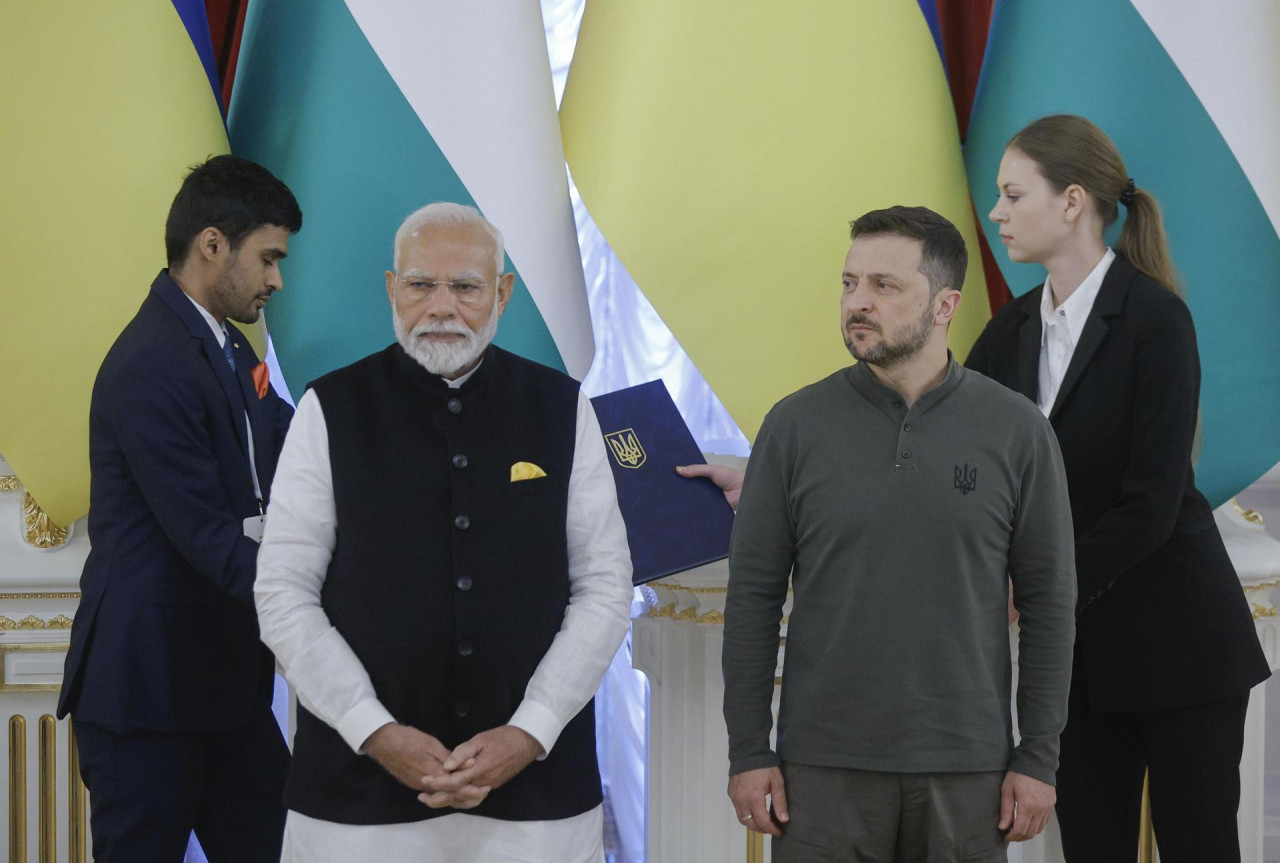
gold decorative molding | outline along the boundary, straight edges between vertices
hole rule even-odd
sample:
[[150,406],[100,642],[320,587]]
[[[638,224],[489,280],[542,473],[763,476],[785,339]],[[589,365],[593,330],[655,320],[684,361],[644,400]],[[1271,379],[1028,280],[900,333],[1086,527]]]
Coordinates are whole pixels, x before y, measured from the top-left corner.
[[1262,515],[1255,510],[1242,507],[1233,496],[1231,502],[1237,513],[1248,522],[1258,526],[1264,526],[1264,521]]
[[48,653],[52,652],[65,653],[69,645],[65,643],[11,643],[9,644],[0,644],[0,693],[11,692],[59,692],[61,688],[61,683],[37,683],[9,682],[6,678],[7,653]]
[[673,617],[677,620],[696,620],[698,616],[698,612],[696,606],[688,606],[674,613]]
[[69,629],[73,623],[73,619],[63,614],[58,614],[46,620],[34,615],[28,615],[17,622],[6,616],[0,614],[0,630],[8,631],[13,630]]
[[24,488],[23,499],[24,539],[28,545],[41,549],[53,549],[62,545],[67,541],[69,530],[55,524],[39,506],[31,495]]
[[38,721],[38,860],[42,863],[57,863],[56,776],[56,718],[49,714],[43,714]]
[[26,733],[26,718],[16,714],[10,717],[8,725],[8,745],[9,763],[8,776],[9,860],[14,861],[25,861],[27,857],[27,790],[26,767],[27,756]]
[[681,590],[696,594],[724,594],[728,591],[726,587],[690,587],[671,582],[656,582],[659,584],[672,590]]
[[39,600],[62,599],[80,599],[82,594],[78,591],[70,592],[0,592],[0,600]]
[[16,475],[0,475],[0,492],[9,491],[16,491],[22,488],[21,484]]
[[87,819],[85,806],[86,792],[80,773],[78,750],[72,723],[68,718],[68,733],[67,737],[68,755],[68,858],[71,863],[86,863],[88,843]]
[[711,624],[724,625],[724,615],[721,610],[713,608],[700,614],[696,618],[696,622],[703,624]]
[[[1250,606],[1253,620],[1276,617],[1280,612],[1276,605],[1270,601],[1268,595],[1271,590],[1280,587],[1280,579],[1268,582],[1250,585],[1246,585],[1243,589]],[[1261,594],[1255,602],[1252,594]]]
[[1158,850],[1151,812],[1149,785],[1149,770],[1144,777],[1140,813],[1138,859],[1140,863],[1155,863],[1157,858]]
[[674,610],[675,606],[674,602],[658,607],[651,607],[648,612],[648,616],[657,618],[666,617],[674,617],[675,614]]

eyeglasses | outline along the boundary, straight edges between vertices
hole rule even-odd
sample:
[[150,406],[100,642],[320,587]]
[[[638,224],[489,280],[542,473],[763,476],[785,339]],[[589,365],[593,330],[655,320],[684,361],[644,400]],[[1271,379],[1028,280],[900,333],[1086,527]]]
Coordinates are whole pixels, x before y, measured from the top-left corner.
[[396,279],[403,288],[406,300],[410,302],[419,302],[434,296],[437,289],[442,286],[448,289],[459,303],[473,307],[481,305],[486,298],[486,289],[497,280],[498,276],[491,280],[478,279],[469,277],[455,280],[438,280],[423,276],[412,275],[406,276],[397,275]]

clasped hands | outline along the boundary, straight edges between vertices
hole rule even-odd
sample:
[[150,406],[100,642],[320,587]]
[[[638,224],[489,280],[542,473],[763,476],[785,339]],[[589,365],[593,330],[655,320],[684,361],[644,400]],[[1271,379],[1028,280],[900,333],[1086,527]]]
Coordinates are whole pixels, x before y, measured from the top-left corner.
[[511,725],[504,725],[478,734],[451,751],[433,736],[410,726],[388,723],[375,731],[361,748],[403,785],[420,792],[418,799],[428,807],[470,809],[480,804],[492,790],[507,782],[542,753],[542,746],[528,733]]

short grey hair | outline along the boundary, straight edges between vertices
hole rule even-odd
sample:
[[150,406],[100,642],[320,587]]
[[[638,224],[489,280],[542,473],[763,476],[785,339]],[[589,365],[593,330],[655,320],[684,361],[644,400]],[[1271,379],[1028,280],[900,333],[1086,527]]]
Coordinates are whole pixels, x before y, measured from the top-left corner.
[[480,225],[493,240],[495,247],[495,268],[497,275],[503,272],[505,259],[504,242],[501,232],[474,207],[451,202],[434,202],[418,209],[405,218],[395,235],[393,249],[393,266],[399,272],[400,252],[404,243],[426,229]]

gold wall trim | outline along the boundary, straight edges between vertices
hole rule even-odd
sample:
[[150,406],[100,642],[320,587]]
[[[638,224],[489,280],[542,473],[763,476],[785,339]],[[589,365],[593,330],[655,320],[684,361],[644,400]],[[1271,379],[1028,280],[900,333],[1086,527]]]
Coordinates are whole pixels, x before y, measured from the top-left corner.
[[22,486],[16,475],[0,475],[0,492],[9,491],[15,491],[20,490]]
[[690,587],[671,582],[657,582],[660,584],[673,590],[681,590],[696,594],[724,594],[728,591],[726,587]]
[[78,591],[73,591],[69,592],[0,592],[0,600],[39,600],[62,599],[80,599],[82,594]]
[[46,714],[39,717],[38,784],[39,791],[38,828],[38,860],[42,863],[57,863],[56,803],[56,720],[52,715]]
[[1258,526],[1264,526],[1264,520],[1261,514],[1254,509],[1242,507],[1233,496],[1231,502],[1235,510],[1242,518],[1248,522]]
[[26,742],[26,719],[21,715],[12,715],[9,720],[9,769],[8,773],[9,785],[8,789],[9,801],[9,861],[27,861],[27,833],[26,800],[27,787],[26,772],[27,749]]
[[1157,856],[1157,847],[1151,812],[1149,788],[1149,771],[1144,778],[1140,815],[1138,861],[1142,863],[1155,863]]
[[46,619],[34,615],[29,615],[17,621],[0,614],[0,630],[33,630],[56,629],[69,629],[73,622],[72,618],[62,614]]
[[748,829],[747,832],[747,840],[746,859],[747,863],[764,863],[764,834]]
[[711,609],[696,616],[696,622],[698,623],[723,625],[724,621],[724,616],[723,612],[717,609]]
[[674,618],[678,620],[696,620],[698,613],[696,607],[690,606],[674,613]]
[[71,863],[86,863],[88,846],[85,802],[86,790],[80,774],[78,751],[72,722],[68,718],[68,858]]
[[1276,617],[1280,612],[1280,608],[1273,606],[1264,606],[1254,603],[1250,603],[1252,611],[1252,617],[1256,620],[1266,618]]
[[65,653],[68,649],[68,645],[63,643],[20,643],[16,644],[0,644],[0,693],[9,692],[59,692],[61,687],[60,683],[11,683],[5,679],[6,654],[11,653],[38,652],[61,652]]
[[68,530],[54,523],[39,506],[31,495],[24,488],[22,500],[23,504],[24,539],[27,544],[39,549],[54,549],[66,543],[69,534]]
[[674,603],[669,603],[660,607],[650,607],[648,614],[651,617],[674,617]]

